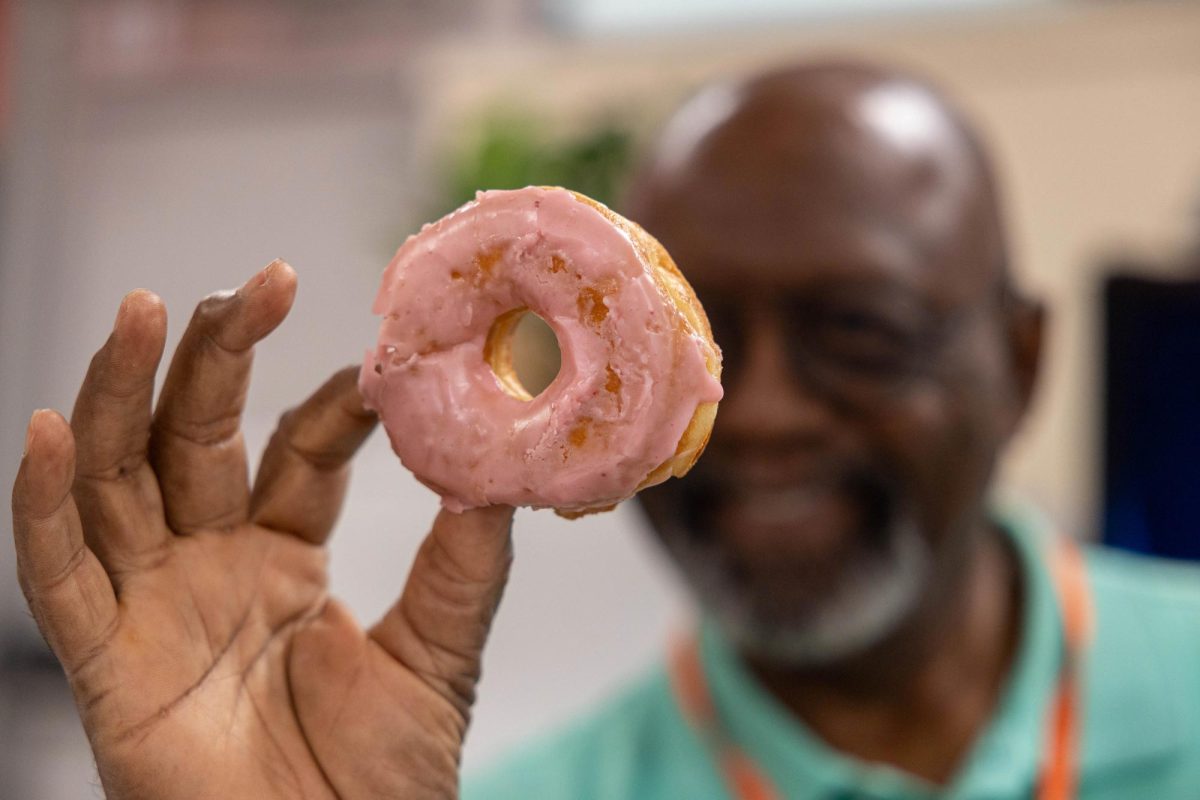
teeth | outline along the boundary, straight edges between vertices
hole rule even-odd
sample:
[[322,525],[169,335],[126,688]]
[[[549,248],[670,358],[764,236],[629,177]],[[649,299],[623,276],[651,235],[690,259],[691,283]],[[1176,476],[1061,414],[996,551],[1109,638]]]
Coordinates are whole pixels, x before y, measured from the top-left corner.
[[793,525],[803,522],[817,511],[820,505],[829,495],[829,489],[813,487],[804,489],[794,488],[778,490],[752,490],[743,495],[744,517],[753,524],[762,525]]

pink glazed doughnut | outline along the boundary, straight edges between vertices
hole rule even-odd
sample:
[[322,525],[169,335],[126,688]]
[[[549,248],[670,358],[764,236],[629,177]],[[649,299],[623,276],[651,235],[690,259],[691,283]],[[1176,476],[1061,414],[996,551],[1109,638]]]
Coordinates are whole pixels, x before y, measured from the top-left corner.
[[[399,459],[453,511],[498,504],[554,508],[567,517],[607,509],[645,487],[687,472],[707,443],[722,390],[720,383],[721,358],[702,307],[665,250],[641,228],[588,198],[560,188],[532,187],[513,191],[488,191],[407,239],[386,269],[373,311],[383,317],[376,348],[367,354],[359,379],[366,406],[378,413]],[[517,319],[528,310],[542,316],[557,336],[561,353],[561,372],[541,394],[531,398],[512,371],[510,338]]]

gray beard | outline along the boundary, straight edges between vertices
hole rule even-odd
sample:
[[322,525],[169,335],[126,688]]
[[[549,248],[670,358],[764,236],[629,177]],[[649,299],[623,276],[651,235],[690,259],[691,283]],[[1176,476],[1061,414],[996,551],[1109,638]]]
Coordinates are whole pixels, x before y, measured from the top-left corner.
[[833,592],[813,612],[798,620],[764,619],[747,599],[722,578],[720,566],[701,556],[685,566],[699,597],[702,606],[736,647],[777,665],[803,667],[826,665],[857,655],[886,638],[915,610],[933,567],[933,557],[928,544],[911,525],[897,529],[886,549],[861,560],[848,570]]

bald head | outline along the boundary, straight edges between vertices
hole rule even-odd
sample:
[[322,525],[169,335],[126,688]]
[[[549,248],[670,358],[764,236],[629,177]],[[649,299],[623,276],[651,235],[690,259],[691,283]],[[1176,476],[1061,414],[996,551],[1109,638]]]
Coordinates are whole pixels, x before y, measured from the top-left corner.
[[813,261],[868,257],[848,251],[893,249],[890,259],[913,280],[953,281],[963,291],[1005,279],[1004,241],[991,171],[976,136],[959,113],[933,88],[913,78],[875,67],[843,63],[817,63],[770,72],[740,83],[713,86],[698,94],[673,117],[630,194],[629,213],[660,239],[686,269],[721,257],[723,269],[777,273],[784,267],[797,268],[797,253]]

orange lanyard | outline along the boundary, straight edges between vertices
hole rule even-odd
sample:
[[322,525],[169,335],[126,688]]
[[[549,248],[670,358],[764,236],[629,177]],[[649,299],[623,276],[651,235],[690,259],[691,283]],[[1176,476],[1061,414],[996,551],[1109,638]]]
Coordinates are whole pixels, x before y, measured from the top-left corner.
[[[1076,796],[1079,728],[1079,676],[1082,658],[1092,630],[1092,610],[1082,553],[1074,541],[1066,537],[1060,538],[1049,565],[1056,587],[1063,620],[1065,650],[1056,691],[1047,721],[1046,748],[1037,788],[1037,800],[1071,800]],[[671,682],[684,716],[705,742],[717,763],[732,797],[736,800],[782,800],[783,796],[753,759],[732,741],[721,725],[703,669],[698,640],[691,638],[674,647],[670,664]]]

